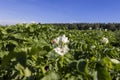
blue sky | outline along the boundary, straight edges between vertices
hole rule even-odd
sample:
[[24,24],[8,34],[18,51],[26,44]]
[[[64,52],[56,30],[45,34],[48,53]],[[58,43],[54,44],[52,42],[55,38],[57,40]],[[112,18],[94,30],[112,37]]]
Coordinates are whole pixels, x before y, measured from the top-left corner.
[[120,0],[0,0],[0,24],[10,24],[17,23],[28,22],[28,23],[33,21],[37,22],[46,23],[66,23],[83,22],[87,22],[91,23],[100,22],[104,23],[113,22],[120,22]]

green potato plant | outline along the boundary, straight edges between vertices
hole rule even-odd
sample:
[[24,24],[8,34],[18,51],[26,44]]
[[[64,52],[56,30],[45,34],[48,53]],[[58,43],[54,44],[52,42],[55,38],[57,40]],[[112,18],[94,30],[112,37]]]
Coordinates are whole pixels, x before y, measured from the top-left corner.
[[120,78],[120,44],[119,46],[120,40],[120,30],[116,31],[112,32],[113,31],[99,30],[75,30],[77,29],[68,30],[68,28],[64,27],[59,27],[48,24],[47,25],[41,24],[37,24],[34,23],[30,24],[20,24],[12,25],[4,27],[0,27],[0,80],[119,80]]

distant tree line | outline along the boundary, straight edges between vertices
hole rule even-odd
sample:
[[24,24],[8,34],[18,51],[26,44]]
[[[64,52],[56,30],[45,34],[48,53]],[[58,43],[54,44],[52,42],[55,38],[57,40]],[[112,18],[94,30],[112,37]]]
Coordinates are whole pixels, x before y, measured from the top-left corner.
[[[39,25],[52,26],[57,27],[65,29],[69,29],[69,30],[73,29],[82,30],[106,30],[104,29],[108,30],[117,31],[115,30],[120,30],[120,23],[49,23],[41,24],[43,23],[39,23],[35,25]],[[0,25],[0,27],[5,27],[10,25]],[[18,25],[16,24],[17,25],[12,25],[14,26]]]
[[[120,30],[120,23],[58,23],[60,24],[55,23],[53,24],[48,24],[51,25],[59,27],[65,27],[71,30],[72,29],[85,30],[91,29],[94,30],[105,29],[115,31],[116,30]],[[49,25],[47,24],[42,24],[45,25]]]

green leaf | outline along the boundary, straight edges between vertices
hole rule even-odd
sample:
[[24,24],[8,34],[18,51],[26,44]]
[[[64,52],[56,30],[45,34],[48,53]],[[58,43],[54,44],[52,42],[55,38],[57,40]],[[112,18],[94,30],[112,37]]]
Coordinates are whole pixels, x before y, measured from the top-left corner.
[[[6,66],[10,64],[10,62],[14,57],[15,59],[16,54],[15,56],[15,53],[8,53],[10,52],[6,53],[6,55],[4,55],[3,59],[2,57],[2,66]],[[5,54],[4,52],[3,54]]]
[[74,61],[70,63],[69,66],[70,68],[75,70],[77,67],[77,61]]
[[86,45],[88,44],[83,44],[82,47],[84,51],[86,51],[88,46]]
[[112,79],[108,70],[107,67],[103,66],[99,61],[96,65],[97,74],[98,80],[112,80]]
[[77,69],[82,73],[88,73],[88,62],[86,60],[82,59],[78,61],[77,65]]
[[26,77],[30,77],[31,76],[31,72],[28,68],[27,66],[24,71],[25,78]]
[[51,50],[50,46],[44,46],[43,49],[44,50],[48,51],[47,52],[51,51]]
[[114,65],[114,70],[119,72],[120,70],[120,64],[114,64],[113,67]]
[[27,56],[26,53],[22,52],[20,53],[16,53],[16,58],[17,62],[18,62],[23,66],[25,67],[26,65]]
[[30,27],[30,32],[34,32],[34,28],[32,27]]
[[5,34],[3,35],[7,34],[7,31],[6,30],[1,28],[1,30],[0,30],[2,34]]
[[112,63],[108,57],[105,57],[100,60],[102,61],[100,61],[102,65],[110,69],[112,69],[113,68]]
[[24,75],[24,68],[20,63],[16,63],[18,64],[15,66],[15,69],[19,71],[20,73],[20,75]]
[[13,44],[16,46],[18,46],[18,42],[13,40],[9,40],[8,43]]
[[41,80],[59,80],[59,75],[58,74],[54,72],[50,72],[48,75],[44,76]]
[[42,49],[42,48],[38,46],[39,47],[36,46],[35,48],[34,45],[31,49],[30,53],[28,54],[33,55],[38,54]]
[[3,57],[8,55],[10,53],[7,51],[1,51],[0,54],[0,58],[4,58]]

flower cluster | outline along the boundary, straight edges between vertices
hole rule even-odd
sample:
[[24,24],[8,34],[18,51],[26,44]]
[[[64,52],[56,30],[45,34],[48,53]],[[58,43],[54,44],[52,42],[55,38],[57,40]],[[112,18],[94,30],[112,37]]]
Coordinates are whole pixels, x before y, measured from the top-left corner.
[[67,38],[64,34],[63,36],[60,36],[53,40],[52,41],[53,46],[55,47],[54,50],[55,52],[62,56],[68,52],[69,50],[68,46],[67,45],[68,41],[69,43],[68,36]]
[[105,44],[107,44],[109,42],[108,38],[104,37],[102,37],[101,42]]

